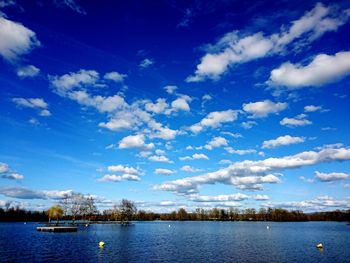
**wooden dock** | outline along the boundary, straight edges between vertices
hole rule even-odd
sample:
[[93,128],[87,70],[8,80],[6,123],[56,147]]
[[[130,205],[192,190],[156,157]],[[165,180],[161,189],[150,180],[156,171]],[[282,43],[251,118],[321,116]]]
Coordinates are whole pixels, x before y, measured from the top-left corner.
[[65,226],[43,226],[41,227],[36,227],[37,231],[44,232],[77,232],[77,227]]

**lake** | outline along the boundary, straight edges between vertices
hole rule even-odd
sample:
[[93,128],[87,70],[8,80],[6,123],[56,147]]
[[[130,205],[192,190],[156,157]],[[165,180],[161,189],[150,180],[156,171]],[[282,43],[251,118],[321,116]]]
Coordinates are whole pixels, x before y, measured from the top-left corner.
[[[285,223],[269,222],[178,222],[162,221],[160,222],[135,222],[133,226],[110,225],[92,225],[88,227],[80,227],[77,233],[49,233],[36,231],[37,223],[0,223],[0,262],[7,262],[305,262],[328,262],[350,262],[350,226],[343,222],[289,222]],[[324,247],[323,251],[318,250],[315,246],[322,241]],[[105,241],[105,248],[98,248],[98,241]]]

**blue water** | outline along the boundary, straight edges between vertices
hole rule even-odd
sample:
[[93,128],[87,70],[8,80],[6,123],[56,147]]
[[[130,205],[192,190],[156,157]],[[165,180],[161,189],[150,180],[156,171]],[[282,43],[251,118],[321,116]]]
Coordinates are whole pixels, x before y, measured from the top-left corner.
[[[313,222],[291,223],[258,222],[137,222],[132,226],[110,225],[92,225],[88,228],[82,227],[75,233],[45,233],[36,231],[37,223],[0,223],[0,262],[301,262],[305,263],[310,262],[350,262],[350,226],[340,222]],[[323,243],[324,247],[323,251],[319,251],[315,246],[319,242]],[[102,249],[98,247],[98,241],[104,241],[106,245]],[[270,229],[265,228],[269,225]]]

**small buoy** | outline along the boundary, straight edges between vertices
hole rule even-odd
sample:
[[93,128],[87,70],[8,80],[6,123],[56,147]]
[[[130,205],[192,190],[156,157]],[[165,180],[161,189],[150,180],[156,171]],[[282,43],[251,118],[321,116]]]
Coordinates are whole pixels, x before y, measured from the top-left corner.
[[169,229],[171,226],[172,225],[168,225]]
[[269,226],[265,227],[268,229],[266,230],[269,230]]
[[99,242],[99,247],[102,248],[104,247],[105,243],[102,241]]
[[90,225],[87,224],[84,226],[88,227]]
[[323,244],[321,243],[320,243],[315,246],[319,249],[322,249],[323,248]]
[[26,224],[26,222],[23,223]]

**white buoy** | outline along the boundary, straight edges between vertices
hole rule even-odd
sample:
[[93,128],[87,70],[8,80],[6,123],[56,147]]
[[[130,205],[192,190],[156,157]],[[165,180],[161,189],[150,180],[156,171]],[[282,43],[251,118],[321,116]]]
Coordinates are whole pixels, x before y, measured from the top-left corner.
[[171,226],[172,225],[168,225],[169,229]]
[[265,227],[268,229],[266,230],[269,230],[269,226]]

